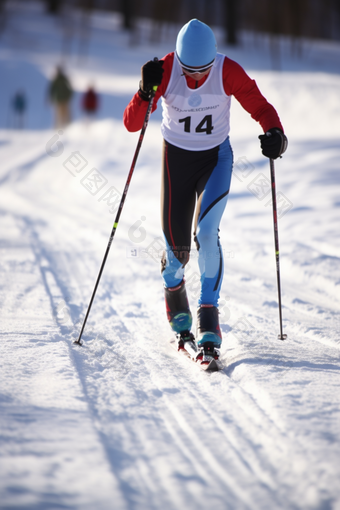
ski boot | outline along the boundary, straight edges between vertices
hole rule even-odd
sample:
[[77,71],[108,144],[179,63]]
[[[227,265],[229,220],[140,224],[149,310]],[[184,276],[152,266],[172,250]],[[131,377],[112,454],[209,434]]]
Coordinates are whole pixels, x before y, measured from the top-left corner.
[[165,288],[165,300],[167,316],[170,326],[175,333],[178,340],[179,349],[183,348],[184,342],[190,340],[194,340],[194,336],[190,331],[192,324],[192,315],[190,311],[186,291],[184,279],[177,287],[169,288]]
[[198,349],[198,353],[196,359],[202,363],[208,363],[213,359],[218,360],[220,352],[219,351],[221,345],[222,337],[219,325],[218,308],[212,305],[201,305],[197,311],[197,324],[196,341]]

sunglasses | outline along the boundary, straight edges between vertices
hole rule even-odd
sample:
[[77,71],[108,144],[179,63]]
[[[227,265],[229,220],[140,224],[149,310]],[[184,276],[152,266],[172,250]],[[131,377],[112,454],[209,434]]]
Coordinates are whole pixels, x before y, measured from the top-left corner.
[[208,67],[200,68],[196,69],[186,68],[188,67],[181,66],[182,68],[185,72],[190,74],[203,73],[211,69],[212,65],[211,65]]
[[214,60],[208,64],[199,68],[189,67],[191,66],[185,66],[180,60],[177,54],[178,53],[175,53],[179,64],[184,71],[190,74],[203,73],[207,71],[208,70],[210,70],[214,63]]

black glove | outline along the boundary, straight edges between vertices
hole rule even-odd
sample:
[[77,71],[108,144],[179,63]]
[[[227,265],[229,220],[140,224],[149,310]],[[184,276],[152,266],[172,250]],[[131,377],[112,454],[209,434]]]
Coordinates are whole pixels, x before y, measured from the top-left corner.
[[272,128],[264,134],[259,136],[261,142],[262,154],[267,157],[272,159],[276,159],[282,155],[285,152],[288,145],[288,141],[287,138],[280,128]]
[[139,94],[142,99],[146,100],[150,100],[151,93],[153,86],[157,86],[161,84],[162,78],[164,72],[163,65],[163,61],[155,59],[156,60],[151,60],[142,66],[141,71],[142,79],[140,82]]

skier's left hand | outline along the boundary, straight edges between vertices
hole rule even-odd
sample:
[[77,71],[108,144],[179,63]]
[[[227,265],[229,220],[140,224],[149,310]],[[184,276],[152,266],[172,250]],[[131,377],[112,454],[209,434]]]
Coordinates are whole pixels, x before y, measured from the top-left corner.
[[281,129],[277,128],[272,128],[264,134],[259,136],[261,142],[262,154],[267,157],[272,159],[276,159],[282,155],[285,152],[288,145],[288,141],[287,138]]

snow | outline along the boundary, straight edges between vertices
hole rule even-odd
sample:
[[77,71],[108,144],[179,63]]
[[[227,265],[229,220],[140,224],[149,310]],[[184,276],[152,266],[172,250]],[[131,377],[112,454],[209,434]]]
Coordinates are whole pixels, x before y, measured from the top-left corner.
[[[339,390],[340,302],[339,174],[340,44],[305,41],[302,56],[292,56],[284,44],[281,71],[272,71],[267,45],[248,42],[236,49],[218,47],[242,64],[279,113],[290,142],[286,155],[275,162],[278,198],[280,202],[279,229],[284,332],[289,336],[283,343],[276,338],[279,332],[272,213],[268,187],[258,185],[269,179],[269,164],[259,151],[259,126],[233,101],[231,140],[236,161],[229,203],[220,229],[225,258],[225,274],[221,297],[222,356],[224,371],[207,375],[175,353],[169,345],[170,332],[165,315],[158,257],[162,246],[159,212],[161,144],[159,110],[151,117],[124,208],[84,335],[84,347],[74,347],[109,238],[115,216],[114,200],[122,194],[139,134],[127,134],[122,123],[122,112],[138,86],[140,66],[148,59],[172,51],[177,27],[165,42],[131,45],[127,34],[120,30],[118,17],[96,14],[92,23],[87,58],[78,56],[78,30],[71,42],[72,54],[63,58],[76,93],[73,103],[73,123],[65,130],[52,129],[52,112],[45,98],[48,80],[61,57],[63,25],[43,13],[38,4],[24,3],[19,10],[8,7],[7,25],[0,39],[1,98],[0,119],[0,280],[1,326],[0,455],[0,507],[27,509],[233,509],[340,509],[340,394]],[[24,88],[30,101],[25,130],[8,128],[10,98],[18,87]],[[92,80],[101,93],[101,110],[96,120],[88,124],[80,115],[80,94]],[[195,310],[198,285],[197,255],[194,250],[186,272],[190,303]],[[86,174],[96,168],[103,178],[98,194],[90,185]]]

